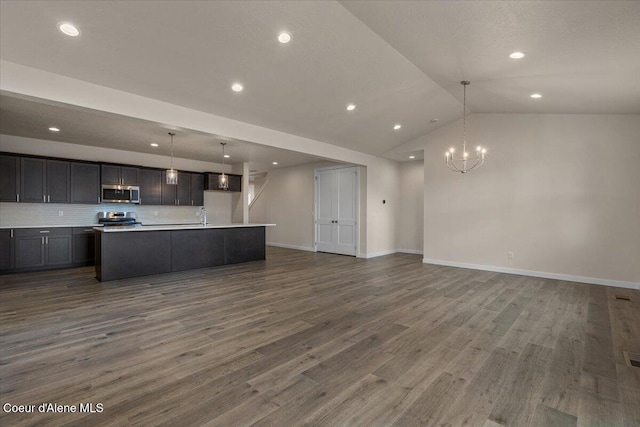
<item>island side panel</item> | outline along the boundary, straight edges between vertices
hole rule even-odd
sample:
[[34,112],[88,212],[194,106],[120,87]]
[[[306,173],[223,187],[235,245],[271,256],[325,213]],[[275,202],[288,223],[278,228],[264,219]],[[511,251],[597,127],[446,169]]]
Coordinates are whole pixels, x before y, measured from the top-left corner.
[[265,245],[266,245],[265,236],[265,227],[260,227],[231,228],[225,230],[224,241],[224,264],[230,264],[260,260],[265,260],[266,256]]
[[225,230],[221,229],[208,229],[206,230],[179,230],[171,231],[172,235],[172,271],[178,271],[218,266],[224,264],[224,236]]
[[171,231],[151,231],[149,232],[102,232],[100,238],[99,260],[96,261],[96,271],[98,280],[105,281],[171,272]]

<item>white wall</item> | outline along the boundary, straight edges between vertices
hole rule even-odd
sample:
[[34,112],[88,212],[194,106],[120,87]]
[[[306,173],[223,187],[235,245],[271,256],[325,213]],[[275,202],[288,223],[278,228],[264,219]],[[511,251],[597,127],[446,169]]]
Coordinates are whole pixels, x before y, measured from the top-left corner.
[[[332,162],[319,162],[288,168],[275,169],[269,172],[267,185],[263,193],[254,203],[250,210],[250,222],[275,223],[276,227],[267,229],[267,242],[276,245],[313,251],[314,233],[313,217],[314,201],[314,169],[340,165]],[[359,166],[360,186],[359,223],[360,244],[358,256],[368,258],[396,252],[396,216],[399,208],[400,178],[398,163],[381,159],[380,163],[375,163],[365,168]]]
[[[444,153],[449,146],[461,144],[462,130],[460,120],[419,139],[425,149],[424,192],[424,258],[436,262],[473,264],[485,267],[522,270],[588,279],[592,282],[637,287],[640,275],[640,115],[550,115],[476,114],[467,118],[468,140],[473,144],[487,145],[489,151],[485,165],[467,174],[452,173],[444,166]],[[507,260],[507,250],[515,254],[514,260]]]
[[267,228],[266,237],[267,243],[281,246],[306,250],[314,251],[314,170],[318,168],[333,166],[337,164],[330,162],[318,162],[293,167],[273,169],[268,174],[268,183],[263,192],[255,201],[249,212],[250,222],[255,223],[275,223],[276,227]]
[[366,257],[373,257],[397,252],[396,239],[396,219],[399,206],[401,187],[398,163],[380,158],[369,163],[367,167],[366,204],[366,252]]
[[248,195],[249,189],[249,175],[250,171],[248,162],[234,164],[232,171],[232,173],[242,175],[241,186],[241,192],[234,192],[232,198],[232,219],[234,223],[248,223],[249,221]]
[[228,224],[232,223],[233,197],[234,193],[214,191],[204,191],[204,205],[207,211],[207,222],[214,224]]
[[400,193],[399,208],[396,219],[397,241],[397,245],[398,251],[423,254],[424,196],[424,164],[423,159],[401,163],[399,167],[401,189]]

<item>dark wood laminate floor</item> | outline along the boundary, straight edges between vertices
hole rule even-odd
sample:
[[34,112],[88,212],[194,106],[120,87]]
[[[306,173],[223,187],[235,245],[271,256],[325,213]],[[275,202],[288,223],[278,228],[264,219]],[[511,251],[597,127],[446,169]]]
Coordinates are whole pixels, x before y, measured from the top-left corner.
[[[91,268],[0,277],[1,355],[0,388],[2,404],[103,403],[102,414],[0,414],[2,426],[42,425],[291,426],[299,425],[322,426],[640,426],[640,368],[626,367],[623,350],[640,353],[640,291],[421,264],[419,256],[400,254],[367,260],[274,248],[268,248],[268,261],[103,283],[96,282]],[[615,295],[628,296],[632,301],[616,300]]]

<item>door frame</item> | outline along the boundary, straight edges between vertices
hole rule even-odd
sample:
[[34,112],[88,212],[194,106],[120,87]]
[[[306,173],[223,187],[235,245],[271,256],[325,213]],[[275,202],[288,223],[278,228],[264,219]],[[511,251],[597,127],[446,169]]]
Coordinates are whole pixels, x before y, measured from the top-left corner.
[[318,229],[317,225],[318,195],[318,173],[324,171],[344,169],[354,168],[356,172],[355,211],[355,216],[356,220],[355,224],[356,236],[355,235],[356,245],[355,256],[357,259],[360,255],[360,171],[360,166],[354,165],[338,165],[314,169],[314,197],[313,220],[313,228],[314,234],[313,251],[318,253],[317,246],[317,235]]

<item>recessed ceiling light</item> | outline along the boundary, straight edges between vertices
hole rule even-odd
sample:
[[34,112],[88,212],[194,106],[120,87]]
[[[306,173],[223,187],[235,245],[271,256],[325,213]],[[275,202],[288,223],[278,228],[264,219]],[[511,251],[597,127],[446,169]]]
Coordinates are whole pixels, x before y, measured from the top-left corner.
[[409,159],[415,159],[415,155],[411,155],[410,157],[409,155]]
[[283,31],[278,36],[278,41],[283,44],[290,42],[291,38],[291,34],[287,32]]
[[348,104],[346,108],[346,110],[351,111],[353,111],[356,107],[356,105],[354,104]]
[[525,57],[526,55],[525,53],[516,51],[518,52],[514,52],[509,55],[511,59],[521,59]]
[[398,124],[394,125],[393,129],[396,130],[397,130],[401,129],[402,125]]
[[49,130],[53,132],[59,132],[60,130],[59,128],[55,127],[49,127]]
[[69,36],[74,37],[79,36],[80,32],[77,27],[69,23],[64,22],[58,24],[58,27],[60,31]]
[[154,147],[158,147],[160,145],[156,143],[151,143],[150,146]]
[[243,89],[243,85],[239,83],[234,83],[231,88],[232,88],[233,91],[237,92],[241,92]]
[[534,93],[530,95],[531,98],[538,99],[542,97],[543,96],[539,93]]
[[431,123],[435,123],[439,121],[439,120],[438,118],[434,118],[430,120]]
[[278,162],[275,161],[271,163],[274,165],[278,165]]
[[224,158],[230,158],[230,155],[226,154],[225,153]]

